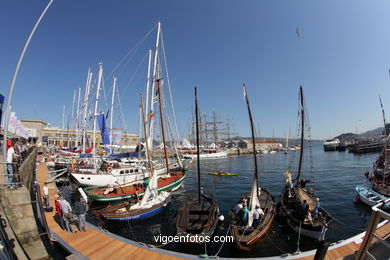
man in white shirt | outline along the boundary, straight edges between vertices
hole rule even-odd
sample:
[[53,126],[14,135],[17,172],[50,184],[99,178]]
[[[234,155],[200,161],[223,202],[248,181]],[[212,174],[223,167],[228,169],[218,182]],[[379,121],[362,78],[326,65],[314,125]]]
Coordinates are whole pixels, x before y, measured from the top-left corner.
[[61,196],[60,204],[60,208],[62,212],[65,223],[66,230],[69,232],[70,230],[72,233],[76,233],[76,232],[71,224],[72,220],[71,219],[70,214],[72,214],[72,209],[68,201],[67,201],[62,197]]
[[46,184],[46,182],[43,187],[44,198],[45,204],[46,207],[50,207],[49,198],[49,193],[48,188]]
[[243,203],[242,198],[235,206],[234,208],[235,214],[239,214],[243,207]]
[[13,143],[11,143],[11,144],[7,151],[7,159],[6,157],[7,167],[8,176],[7,187],[10,188],[11,188],[15,186],[14,178],[13,163],[13,159],[17,157],[16,156]]
[[253,224],[252,224],[255,229],[260,223],[260,219],[264,216],[264,213],[262,209],[257,205],[256,204],[255,210],[253,212]]

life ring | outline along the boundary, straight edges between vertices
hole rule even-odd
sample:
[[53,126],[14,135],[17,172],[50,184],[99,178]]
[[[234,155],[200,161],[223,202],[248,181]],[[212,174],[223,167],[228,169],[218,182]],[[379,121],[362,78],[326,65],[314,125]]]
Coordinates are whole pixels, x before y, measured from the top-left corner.
[[109,173],[110,172],[112,171],[112,167],[108,167],[107,169]]

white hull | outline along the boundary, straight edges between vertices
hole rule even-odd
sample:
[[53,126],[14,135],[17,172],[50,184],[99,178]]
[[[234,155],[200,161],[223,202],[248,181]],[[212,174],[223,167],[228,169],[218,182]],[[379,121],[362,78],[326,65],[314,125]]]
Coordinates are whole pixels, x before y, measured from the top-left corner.
[[[199,157],[202,158],[216,158],[227,157],[228,153],[228,151],[226,150],[224,151],[222,151],[214,153],[200,153]],[[186,154],[183,156],[189,157],[195,159],[197,159],[197,154]]]
[[[70,174],[83,186],[100,186],[117,185],[121,185],[133,182],[140,181],[144,180],[150,176],[150,171],[141,171],[137,173],[124,174],[110,173],[86,173],[74,172]],[[167,169],[162,168],[155,171],[158,175],[165,174]]]

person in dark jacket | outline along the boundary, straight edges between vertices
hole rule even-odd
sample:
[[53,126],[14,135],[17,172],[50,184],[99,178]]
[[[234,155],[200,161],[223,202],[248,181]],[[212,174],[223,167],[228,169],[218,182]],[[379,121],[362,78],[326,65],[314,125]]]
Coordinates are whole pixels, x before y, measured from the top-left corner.
[[86,227],[85,216],[87,209],[87,204],[82,196],[79,201],[77,201],[74,205],[74,211],[76,215],[78,218],[78,227],[80,231],[86,231]]

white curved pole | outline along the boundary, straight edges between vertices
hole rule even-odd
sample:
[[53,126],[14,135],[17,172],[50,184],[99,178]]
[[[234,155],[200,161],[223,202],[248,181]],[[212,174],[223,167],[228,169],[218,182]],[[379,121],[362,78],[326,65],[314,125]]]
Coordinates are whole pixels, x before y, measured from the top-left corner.
[[[6,145],[8,133],[7,134],[8,128],[10,108],[14,87],[18,73],[19,69],[25,53],[34,34],[36,30],[42,19],[54,0],[50,0],[46,7],[37,21],[30,34],[23,49],[16,67],[10,89],[8,97],[7,104],[5,112],[3,136],[4,143],[3,144],[3,151],[4,161],[6,157]],[[7,171],[6,169],[7,165],[5,164],[4,163],[5,168],[5,172]]]

